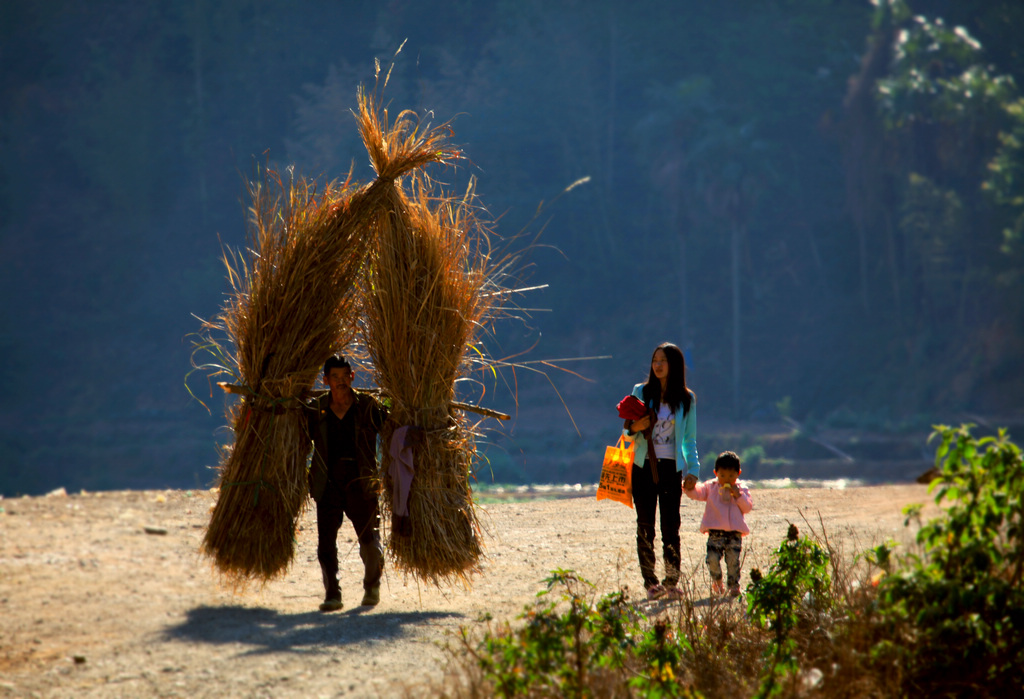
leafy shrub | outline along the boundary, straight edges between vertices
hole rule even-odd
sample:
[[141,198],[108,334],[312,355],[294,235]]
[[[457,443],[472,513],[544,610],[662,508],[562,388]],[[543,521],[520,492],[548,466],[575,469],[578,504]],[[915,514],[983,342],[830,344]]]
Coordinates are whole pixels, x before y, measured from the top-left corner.
[[[875,655],[877,663],[903,667],[902,683],[906,692],[920,695],[977,693],[981,696],[1012,696],[1021,690],[1021,669],[1024,665],[1024,590],[1021,585],[1024,568],[1024,529],[1022,525],[1022,496],[1024,492],[1024,466],[1020,450],[1001,429],[996,437],[973,438],[968,425],[957,428],[938,426],[932,436],[942,438],[935,457],[941,473],[929,488],[937,491],[936,503],[948,503],[944,515],[923,525],[916,536],[924,554],[904,556],[900,570],[880,581],[878,598],[879,614],[888,640],[880,643]],[[909,510],[910,518],[916,518],[920,509]]]
[[775,559],[767,573],[763,574],[757,569],[751,570],[747,601],[751,621],[760,628],[772,631],[772,639],[766,651],[767,664],[759,696],[773,696],[780,690],[779,677],[794,673],[799,669],[796,652],[797,645],[792,636],[794,630],[809,614],[830,606],[831,594],[831,580],[829,572],[830,554],[818,543],[806,537],[800,537],[797,527],[791,523],[786,540],[775,550]]
[[743,467],[748,469],[753,470],[765,460],[766,451],[762,445],[758,444],[742,450],[739,456]]
[[[518,630],[506,622],[496,631],[490,631],[476,644],[463,630],[462,647],[477,664],[489,686],[483,693],[505,697],[518,696],[584,697],[598,694],[652,697],[684,697],[693,695],[689,686],[677,676],[689,646],[670,624],[660,621],[647,630],[642,629],[643,615],[631,611],[622,592],[608,593],[595,603],[588,597],[593,585],[569,571],[556,569],[546,581],[547,589],[540,592],[538,603],[528,608],[519,618],[525,622]],[[557,586],[563,589],[557,598],[550,594]]]

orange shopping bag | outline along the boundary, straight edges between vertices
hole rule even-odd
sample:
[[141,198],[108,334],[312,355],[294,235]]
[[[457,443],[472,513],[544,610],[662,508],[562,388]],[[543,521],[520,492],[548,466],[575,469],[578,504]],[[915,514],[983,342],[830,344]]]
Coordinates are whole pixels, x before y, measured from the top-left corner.
[[597,500],[608,499],[633,507],[631,493],[631,476],[634,454],[634,445],[633,440],[627,440],[626,435],[621,435],[616,446],[607,446],[596,498]]

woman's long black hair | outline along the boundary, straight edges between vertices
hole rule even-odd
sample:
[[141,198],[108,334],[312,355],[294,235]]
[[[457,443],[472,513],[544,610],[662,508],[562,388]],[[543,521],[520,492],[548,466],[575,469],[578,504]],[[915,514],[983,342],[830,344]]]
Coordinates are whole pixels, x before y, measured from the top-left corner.
[[656,377],[651,367],[648,379],[642,390],[644,402],[653,407],[657,412],[663,400],[674,413],[682,405],[684,415],[688,412],[696,395],[686,386],[686,372],[684,355],[679,347],[669,342],[664,342],[657,346],[652,354],[652,360],[658,350],[662,350],[667,358],[669,367],[666,395],[662,397],[660,380]]

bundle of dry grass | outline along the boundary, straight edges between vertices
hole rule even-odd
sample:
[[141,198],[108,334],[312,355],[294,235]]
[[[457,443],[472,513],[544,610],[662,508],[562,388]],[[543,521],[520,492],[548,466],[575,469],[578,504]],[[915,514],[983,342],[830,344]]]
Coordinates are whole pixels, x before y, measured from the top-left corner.
[[[461,412],[453,408],[456,380],[469,369],[471,346],[493,308],[495,275],[485,236],[474,220],[471,190],[463,200],[431,199],[428,182],[418,174],[410,179],[409,194],[397,186],[392,192],[369,255],[364,284],[363,333],[377,384],[392,401],[390,419],[382,434],[384,511],[392,510],[389,443],[397,426],[414,425],[425,430],[425,443],[415,449],[415,470],[408,498],[409,533],[390,528],[389,551],[398,569],[434,584],[463,581],[476,569],[482,549],[469,483],[475,447],[472,431]],[[386,163],[386,155],[394,145],[370,114],[361,113],[362,135],[378,172]],[[399,120],[413,118],[404,113]]]
[[[365,302],[365,341],[373,362],[376,383],[392,398],[391,419],[381,436],[383,445],[389,446],[393,427],[412,424],[425,429],[425,443],[415,451],[415,471],[408,499],[411,536],[402,535],[392,526],[388,547],[398,568],[435,584],[463,578],[476,567],[481,551],[478,529],[468,481],[475,447],[463,415],[451,406],[465,353],[484,310],[478,288],[483,276],[480,269],[466,268],[466,250],[460,229],[442,226],[422,202],[413,206],[396,191],[393,212],[383,223],[368,267],[371,292]],[[383,449],[384,509],[391,510],[390,449]]]
[[[224,255],[233,294],[218,320],[204,327],[207,346],[223,356],[215,371],[230,375],[246,397],[228,413],[235,439],[220,465],[219,494],[202,546],[227,581],[239,587],[253,578],[265,581],[285,571],[294,553],[295,525],[307,498],[306,459],[309,448],[303,407],[324,360],[353,339],[356,323],[354,286],[380,218],[394,201],[395,179],[427,163],[444,161],[458,156],[440,129],[420,133],[401,120],[388,130],[385,119],[382,127],[394,148],[383,154],[376,181],[356,191],[350,181],[316,190],[315,184],[298,177],[285,183],[268,173],[259,184],[251,185],[251,247],[247,256]],[[360,112],[377,116],[376,104],[360,91]],[[234,355],[210,338],[215,331],[221,331],[235,348]]]

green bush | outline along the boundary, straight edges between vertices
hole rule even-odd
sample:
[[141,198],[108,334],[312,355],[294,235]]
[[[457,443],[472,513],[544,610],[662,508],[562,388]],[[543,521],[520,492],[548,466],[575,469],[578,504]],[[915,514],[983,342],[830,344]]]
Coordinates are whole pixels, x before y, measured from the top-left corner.
[[[655,698],[693,696],[691,689],[677,677],[682,658],[690,646],[663,620],[647,630],[641,629],[645,618],[630,608],[622,592],[608,593],[595,603],[589,596],[594,586],[570,571],[556,569],[545,581],[547,589],[540,592],[538,602],[518,617],[525,623],[515,630],[506,622],[496,630],[489,630],[481,641],[475,643],[463,630],[462,647],[474,660],[489,685],[484,693],[503,697],[530,696],[583,697],[598,694],[637,696]],[[563,590],[556,598],[550,594],[557,586]]]
[[[1002,430],[996,437],[973,438],[968,425],[957,428],[938,426],[932,436],[942,438],[935,457],[941,473],[929,488],[938,491],[935,502],[947,505],[943,515],[921,526],[917,539],[923,555],[905,555],[897,572],[882,579],[878,592],[879,615],[888,639],[880,644],[874,657],[881,665],[895,664],[903,670],[902,684],[906,692],[917,695],[977,693],[981,696],[1018,696],[1022,686],[1021,669],[1024,665],[1024,530],[1022,526],[1022,496],[1024,492],[1024,466],[1020,450]],[[911,519],[918,517],[919,507],[909,511]]]
[[755,625],[772,633],[772,639],[766,650],[766,667],[758,696],[774,696],[781,691],[780,678],[798,671],[797,644],[791,636],[802,620],[831,606],[831,578],[829,573],[830,555],[822,546],[806,537],[800,537],[797,527],[791,524],[785,541],[776,549],[774,561],[766,575],[755,569],[751,571],[747,600],[749,615]]
[[765,460],[766,453],[764,446],[758,444],[742,450],[739,456],[743,467],[748,469],[753,470]]

